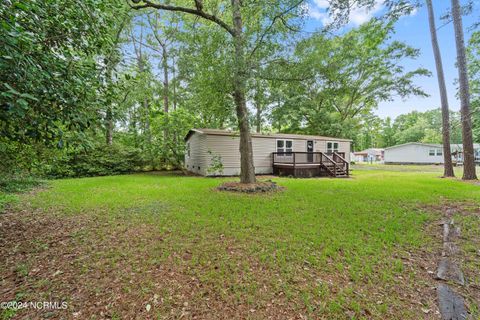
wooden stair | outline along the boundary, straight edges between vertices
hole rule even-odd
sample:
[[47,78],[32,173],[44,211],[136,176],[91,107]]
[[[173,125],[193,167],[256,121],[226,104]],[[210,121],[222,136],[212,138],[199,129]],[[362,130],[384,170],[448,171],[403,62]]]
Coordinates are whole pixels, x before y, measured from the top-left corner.
[[324,164],[323,167],[328,174],[329,176],[334,177],[341,178],[345,178],[349,176],[349,174],[347,170],[340,164],[335,164],[337,165],[331,164]]
[[349,177],[349,165],[347,161],[336,153],[334,153],[331,157],[329,156],[325,156],[328,161],[324,162],[321,163],[321,167],[324,168],[328,175],[332,177],[341,178],[345,178]]

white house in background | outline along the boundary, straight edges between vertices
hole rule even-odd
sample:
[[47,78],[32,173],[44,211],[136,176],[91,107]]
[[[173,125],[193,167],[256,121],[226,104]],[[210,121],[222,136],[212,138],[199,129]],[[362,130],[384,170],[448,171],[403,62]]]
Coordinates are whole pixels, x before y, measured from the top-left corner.
[[[443,146],[440,144],[433,144],[412,142],[394,146],[385,149],[384,158],[385,164],[441,164],[444,162],[443,155]],[[452,158],[455,162],[459,163],[463,162],[462,144],[451,144]],[[474,144],[476,162],[480,161],[480,144]]]
[[[343,174],[348,175],[348,164],[350,160],[350,148],[351,140],[331,137],[291,134],[266,134],[252,133],[253,160],[256,174],[282,174],[296,176],[332,175],[337,177]],[[185,137],[186,146],[185,163],[186,170],[202,175],[217,175],[232,176],[240,174],[240,155],[239,148],[240,140],[238,132],[215,129],[191,129]],[[224,170],[211,172],[212,164],[216,161],[220,161]],[[341,173],[340,168],[346,172]]]
[[355,162],[380,162],[384,160],[384,149],[378,148],[370,148],[362,151],[354,152],[354,158]]

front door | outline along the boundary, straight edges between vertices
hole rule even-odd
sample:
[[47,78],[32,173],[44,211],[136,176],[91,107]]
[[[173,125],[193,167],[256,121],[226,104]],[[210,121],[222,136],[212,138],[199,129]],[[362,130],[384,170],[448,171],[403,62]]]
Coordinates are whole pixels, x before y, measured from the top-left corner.
[[314,141],[312,140],[307,140],[307,162],[313,162],[314,154],[313,156],[314,146]]

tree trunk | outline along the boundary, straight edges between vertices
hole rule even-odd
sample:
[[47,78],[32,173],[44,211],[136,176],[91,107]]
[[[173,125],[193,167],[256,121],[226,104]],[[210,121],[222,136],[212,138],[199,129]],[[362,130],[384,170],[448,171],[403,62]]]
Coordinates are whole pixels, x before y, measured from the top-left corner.
[[167,49],[165,44],[163,47],[162,45],[162,66],[164,74],[163,85],[163,93],[164,107],[164,111],[167,115],[169,111],[169,96],[168,98],[169,91],[169,87],[168,66],[168,58],[167,53],[168,55]]
[[472,132],[472,127],[470,109],[469,85],[468,80],[465,47],[463,32],[462,19],[460,11],[460,5],[458,0],[451,0],[452,6],[452,14],[455,33],[457,56],[457,65],[459,76],[459,93],[461,105],[462,129],[463,151],[464,171],[462,180],[476,180],[477,178],[476,173]]
[[105,120],[106,132],[106,144],[108,145],[112,145],[113,141],[113,117],[112,112],[111,105],[107,107]]
[[166,118],[165,126],[163,132],[163,147],[164,151],[163,153],[164,157],[163,157],[162,161],[165,167],[167,166],[167,152],[169,149],[168,139],[169,139],[168,125],[169,118],[168,120],[169,106],[169,86],[168,63],[168,55],[166,43],[160,43],[162,48],[162,57],[163,79],[163,96],[164,110],[164,114]]
[[134,145],[136,149],[138,146],[138,140],[137,121],[137,117],[138,119],[137,112],[137,108],[134,106],[133,106],[130,119],[131,130],[132,130],[134,137]]
[[450,142],[450,129],[449,110],[446,86],[444,76],[442,60],[439,47],[436,31],[434,13],[431,0],[425,0],[428,8],[428,15],[432,45],[436,66],[438,83],[439,87],[441,101],[442,121],[442,135],[443,145],[444,167],[444,177],[454,177],[454,173],[452,161]]
[[251,137],[248,118],[248,110],[246,104],[246,83],[247,79],[246,75],[247,71],[244,49],[244,43],[242,26],[241,7],[241,0],[231,0],[232,2],[234,33],[233,38],[235,50],[234,88],[234,98],[236,106],[236,110],[240,135],[240,160],[241,164],[240,181],[242,183],[255,183],[256,180],[253,159],[253,153]]
[[260,103],[257,100],[256,107],[256,132],[259,133],[261,132],[261,125],[262,119],[261,121],[262,112]]
[[150,106],[149,101],[146,97],[143,102],[143,105],[145,121],[144,127],[145,133],[147,136],[147,140],[150,146],[151,144],[151,140],[150,121]]
[[176,74],[176,69],[175,60],[175,56],[173,56],[172,66],[173,70],[172,69],[173,73],[173,110],[176,111],[177,107],[176,87],[176,81],[177,83]]
[[[177,106],[176,87],[176,81],[177,83],[176,74],[175,55],[172,55],[172,77],[173,101],[173,110],[174,112],[177,110]],[[174,129],[173,136],[173,145],[176,146],[177,146],[177,133]]]
[[[113,109],[112,111],[113,106],[110,91],[110,89],[108,93],[108,98],[106,102],[105,123],[105,134],[106,144],[108,145],[112,145],[113,141]],[[106,74],[107,82],[108,90],[112,84],[112,68],[113,68],[112,64],[107,61],[106,62],[107,66],[107,70]]]
[[256,132],[259,133],[261,132],[262,112],[262,106],[260,100],[260,87],[258,79],[256,82],[255,95],[255,99],[256,115],[255,119],[256,125]]

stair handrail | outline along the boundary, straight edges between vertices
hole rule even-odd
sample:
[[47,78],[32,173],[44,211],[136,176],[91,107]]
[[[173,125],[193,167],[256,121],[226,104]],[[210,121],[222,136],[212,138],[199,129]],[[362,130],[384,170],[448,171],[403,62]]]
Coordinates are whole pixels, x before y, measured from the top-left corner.
[[332,173],[333,173],[333,176],[336,177],[336,171],[337,163],[333,160],[334,159],[330,157],[325,153],[321,152],[322,155],[325,156],[326,159],[333,163],[334,168],[333,172],[326,166],[324,165],[325,168]]
[[344,163],[346,170],[347,177],[349,174],[349,162],[336,152],[333,152],[333,153],[336,157],[340,159],[340,161]]

